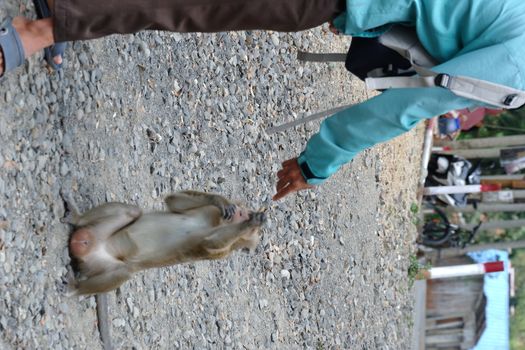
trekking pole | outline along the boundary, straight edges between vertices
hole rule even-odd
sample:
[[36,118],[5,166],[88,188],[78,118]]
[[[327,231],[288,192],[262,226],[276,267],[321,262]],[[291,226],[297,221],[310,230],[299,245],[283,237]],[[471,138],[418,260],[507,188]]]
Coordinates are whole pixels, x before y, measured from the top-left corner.
[[330,109],[306,116],[290,122],[286,123],[273,127],[267,128],[266,131],[267,134],[270,135],[274,133],[283,131],[298,125],[325,117],[332,115],[338,112],[347,109],[353,105],[344,105],[346,106],[341,106]]
[[[286,130],[293,127],[304,123],[322,118],[334,114],[353,105],[346,105],[327,110],[303,117],[299,119],[273,127],[267,128],[265,132],[269,135],[274,133]],[[313,53],[301,51],[298,51],[297,55],[297,59],[301,61],[312,62],[322,62],[326,63],[333,62],[345,62],[347,54],[345,53]]]

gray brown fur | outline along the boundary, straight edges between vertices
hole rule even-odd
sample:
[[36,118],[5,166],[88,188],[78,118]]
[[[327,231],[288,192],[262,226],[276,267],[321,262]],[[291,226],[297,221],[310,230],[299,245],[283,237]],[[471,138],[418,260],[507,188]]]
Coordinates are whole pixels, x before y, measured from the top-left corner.
[[75,205],[71,203],[71,217],[69,221],[77,227],[70,239],[70,255],[77,263],[77,277],[72,289],[76,295],[100,293],[116,289],[136,272],[141,270],[200,260],[225,258],[236,250],[246,248],[253,250],[259,241],[258,231],[265,219],[265,214],[258,212],[254,212],[235,205],[222,196],[193,191],[183,191],[171,195],[166,198],[167,211],[156,211],[145,213],[138,207],[121,203],[106,203],[96,207],[80,215]]

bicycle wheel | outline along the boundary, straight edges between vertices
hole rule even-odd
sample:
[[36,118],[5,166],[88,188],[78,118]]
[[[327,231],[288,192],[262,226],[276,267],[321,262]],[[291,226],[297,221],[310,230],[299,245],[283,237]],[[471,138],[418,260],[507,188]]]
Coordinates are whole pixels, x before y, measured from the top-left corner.
[[441,246],[448,242],[454,232],[454,230],[451,225],[445,213],[440,209],[434,206],[434,209],[437,215],[433,217],[431,221],[427,222],[423,227],[422,236],[422,243],[427,246],[436,247]]

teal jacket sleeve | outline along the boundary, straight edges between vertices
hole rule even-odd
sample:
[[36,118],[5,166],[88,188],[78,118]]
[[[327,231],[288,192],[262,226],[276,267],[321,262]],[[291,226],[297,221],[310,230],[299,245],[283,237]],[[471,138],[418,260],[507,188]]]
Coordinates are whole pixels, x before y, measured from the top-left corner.
[[362,103],[353,106],[328,118],[321,124],[320,131],[309,140],[306,147],[297,160],[308,183],[313,185],[320,184],[361,151],[376,144],[393,138],[411,129],[421,120],[445,113],[449,111],[473,106],[473,101],[459,97],[447,90],[440,88],[409,88],[405,89],[391,89]]

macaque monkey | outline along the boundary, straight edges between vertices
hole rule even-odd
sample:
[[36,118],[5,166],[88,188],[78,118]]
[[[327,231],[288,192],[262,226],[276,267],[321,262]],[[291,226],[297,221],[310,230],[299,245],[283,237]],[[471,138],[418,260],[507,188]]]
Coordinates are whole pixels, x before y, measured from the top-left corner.
[[193,191],[183,191],[168,196],[165,201],[168,210],[144,213],[136,206],[119,203],[107,203],[96,207],[80,215],[74,203],[69,203],[71,214],[67,221],[77,227],[71,236],[69,244],[70,255],[76,264],[77,278],[72,287],[73,294],[80,295],[107,292],[117,288],[135,272],[149,268],[160,267],[199,260],[225,258],[235,250],[246,248],[253,250],[259,241],[258,230],[265,220],[265,214],[261,212],[254,212],[233,204],[221,196]]

